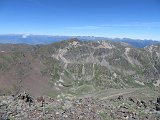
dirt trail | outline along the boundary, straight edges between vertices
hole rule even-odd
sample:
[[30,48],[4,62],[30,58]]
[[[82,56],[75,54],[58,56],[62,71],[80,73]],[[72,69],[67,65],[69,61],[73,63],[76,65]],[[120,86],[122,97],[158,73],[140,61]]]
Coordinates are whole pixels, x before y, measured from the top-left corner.
[[131,49],[127,47],[126,49],[125,47],[125,52],[124,53],[126,56],[129,62],[133,65],[134,65],[132,60],[129,55],[130,50]]
[[120,92],[122,93],[113,94],[102,98],[99,100],[102,100],[114,97],[127,94],[132,93],[140,89],[133,89],[132,90],[125,92]]

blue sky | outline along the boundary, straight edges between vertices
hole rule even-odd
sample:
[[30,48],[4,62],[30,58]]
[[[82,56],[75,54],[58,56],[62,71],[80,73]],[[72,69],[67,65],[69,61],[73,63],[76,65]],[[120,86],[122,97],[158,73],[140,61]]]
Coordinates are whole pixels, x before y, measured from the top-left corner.
[[62,35],[80,35],[95,36],[114,37],[118,37],[122,38],[124,37],[145,39],[149,39],[160,40],[160,0],[0,0],[0,34],[11,34],[24,33],[39,34]]

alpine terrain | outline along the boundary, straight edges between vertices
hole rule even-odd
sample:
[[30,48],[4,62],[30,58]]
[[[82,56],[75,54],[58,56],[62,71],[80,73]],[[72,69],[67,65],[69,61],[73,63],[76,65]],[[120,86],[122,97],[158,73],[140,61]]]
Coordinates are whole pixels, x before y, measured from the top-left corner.
[[137,48],[125,42],[113,42],[105,40],[90,41],[80,40],[75,38],[46,45],[9,44],[0,44],[0,119],[4,120],[9,119],[14,120],[27,120],[31,119],[38,120],[48,120],[52,119],[57,120],[79,120],[77,119],[86,120],[111,120],[115,119],[118,120],[122,119],[135,120],[156,120],[160,119],[159,110],[160,112],[160,45],[156,44],[144,47],[145,48]]

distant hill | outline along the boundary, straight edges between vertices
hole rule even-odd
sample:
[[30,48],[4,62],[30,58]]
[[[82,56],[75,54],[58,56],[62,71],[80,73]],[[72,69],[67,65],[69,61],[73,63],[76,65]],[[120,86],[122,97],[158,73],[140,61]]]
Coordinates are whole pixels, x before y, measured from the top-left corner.
[[119,42],[125,42],[131,44],[131,45],[136,47],[139,48],[145,48],[143,47],[156,44],[160,44],[160,41],[148,40],[132,39],[128,38],[124,38],[122,39],[112,39],[112,41]]
[[60,41],[69,39],[76,38],[83,41],[94,40],[94,41],[103,40],[109,40],[115,42],[125,42],[130,44],[135,47],[139,48],[143,48],[143,47],[155,44],[160,44],[160,41],[148,40],[133,39],[127,38],[119,39],[121,38],[113,38],[115,39],[102,37],[86,36],[57,36],[41,35],[36,35],[20,34],[11,34],[9,35],[0,35],[0,43],[4,43],[19,44],[21,43],[24,44],[36,45],[39,44],[48,44]]

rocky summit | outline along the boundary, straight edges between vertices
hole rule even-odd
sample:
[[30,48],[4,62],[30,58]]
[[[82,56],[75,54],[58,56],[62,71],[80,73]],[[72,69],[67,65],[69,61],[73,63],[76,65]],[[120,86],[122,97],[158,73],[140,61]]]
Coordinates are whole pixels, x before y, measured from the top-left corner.
[[57,120],[126,120],[124,119],[133,120],[156,120],[160,119],[159,109],[157,109],[157,104],[159,104],[159,100],[160,98],[157,98],[157,102],[156,100],[141,100],[134,97],[128,97],[121,95],[117,97],[110,99],[102,100],[98,98],[91,97],[77,98],[71,99],[67,98],[59,99],[55,99],[48,97],[40,97],[36,99],[32,99],[29,95],[25,93],[26,94],[20,94],[17,96],[6,96],[0,97],[0,119],[3,120]]
[[82,41],[75,38],[47,45],[8,44],[0,44],[0,119],[5,120],[47,120],[53,119],[56,120],[64,120],[62,119],[71,120],[116,120],[124,119],[133,120],[156,120],[160,119],[160,50],[160,45],[156,45],[147,46],[144,48],[136,48],[124,42],[113,42],[105,40],[93,41]]

